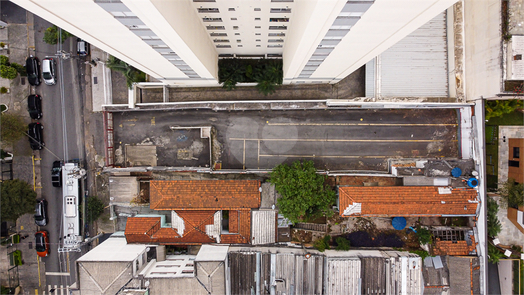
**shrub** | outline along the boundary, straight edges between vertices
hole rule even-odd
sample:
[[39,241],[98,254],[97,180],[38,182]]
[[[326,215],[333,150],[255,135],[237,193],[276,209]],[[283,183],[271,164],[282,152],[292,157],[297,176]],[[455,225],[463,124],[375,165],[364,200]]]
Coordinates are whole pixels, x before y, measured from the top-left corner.
[[327,249],[330,249],[329,243],[331,239],[331,236],[327,235],[322,238],[315,241],[314,246],[318,251],[323,252]]
[[497,216],[497,214],[499,207],[496,201],[492,198],[488,196],[487,201],[487,221],[488,233],[488,237],[493,237],[497,236],[500,232],[502,228]]
[[0,93],[4,94],[7,93],[8,89],[7,88],[2,86],[1,88],[0,86]]
[[11,67],[15,68],[18,73],[22,76],[27,76],[27,72],[25,66],[21,65],[17,63],[11,63]]
[[499,186],[499,192],[506,205],[511,208],[517,208],[520,206],[524,205],[524,184],[520,184],[516,183],[514,179],[510,178]]
[[425,228],[420,227],[418,228],[417,229],[416,234],[421,244],[431,244],[432,242],[432,235],[431,231]]
[[97,220],[103,212],[104,210],[104,203],[96,196],[90,196],[88,199],[87,204],[87,208],[90,222]]
[[11,67],[12,66],[0,65],[0,77],[8,79],[14,79],[17,77],[18,73],[15,68]]
[[337,245],[336,248],[336,250],[342,251],[346,251],[350,249],[350,241],[343,237],[337,237],[335,241]]
[[408,252],[413,253],[419,255],[422,259],[423,260],[427,257],[429,257],[430,256],[428,252],[424,250],[412,250]]
[[10,66],[8,65],[10,65],[9,60],[10,59],[6,56],[2,55],[0,55],[0,65]]
[[488,261],[491,263],[497,263],[501,260],[500,259],[504,257],[504,254],[496,247],[490,243],[488,245]]
[[22,138],[27,130],[27,126],[22,119],[21,115],[15,115],[7,113],[3,113],[0,117],[1,123],[1,127],[0,131],[1,137],[3,142],[11,144]]

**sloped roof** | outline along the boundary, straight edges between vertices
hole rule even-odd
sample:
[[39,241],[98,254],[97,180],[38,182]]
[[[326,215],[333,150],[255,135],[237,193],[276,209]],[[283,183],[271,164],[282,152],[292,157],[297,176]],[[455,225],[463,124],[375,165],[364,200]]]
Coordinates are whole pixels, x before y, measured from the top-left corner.
[[433,255],[465,256],[475,254],[476,248],[475,238],[471,234],[470,238],[472,242],[465,241],[443,241],[437,237],[435,243],[432,248]]
[[[190,245],[210,243],[217,243],[216,238],[206,231],[206,226],[213,226],[215,222],[215,216],[216,210],[193,210],[187,211],[181,210],[176,212],[178,217],[182,218],[184,225],[184,230],[179,233],[176,228],[168,227],[162,227],[162,222],[161,217],[131,217],[127,219],[125,234],[128,243],[157,243],[167,245]],[[235,210],[229,212],[229,234],[220,234],[220,243],[225,244],[245,244],[250,243],[251,235],[251,211],[250,210]]]
[[258,208],[260,205],[260,194],[259,189],[260,185],[259,181],[253,180],[198,180],[190,181],[186,180],[170,181],[162,181],[154,180],[150,182],[150,208],[156,210],[184,210],[219,209],[231,210],[245,208]]
[[476,214],[477,206],[477,192],[473,189],[453,189],[447,193],[439,193],[439,187],[429,186],[393,186],[389,187],[339,187],[339,204],[341,216],[430,216],[453,215],[459,216]]

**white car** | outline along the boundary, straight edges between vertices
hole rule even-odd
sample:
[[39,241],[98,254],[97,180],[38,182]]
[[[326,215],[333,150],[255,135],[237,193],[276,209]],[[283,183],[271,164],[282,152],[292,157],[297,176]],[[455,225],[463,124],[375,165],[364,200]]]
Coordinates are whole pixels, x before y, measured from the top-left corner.
[[42,74],[44,81],[46,85],[55,85],[56,83],[56,61],[52,58],[46,57],[46,58],[42,60]]

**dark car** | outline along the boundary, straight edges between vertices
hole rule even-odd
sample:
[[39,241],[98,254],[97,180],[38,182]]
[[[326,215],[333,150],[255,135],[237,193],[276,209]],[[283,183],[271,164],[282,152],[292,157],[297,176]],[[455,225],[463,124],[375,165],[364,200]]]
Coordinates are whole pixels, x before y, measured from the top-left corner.
[[41,118],[42,116],[41,96],[39,95],[29,95],[28,98],[27,102],[28,106],[28,111],[30,115],[31,118],[37,120]]
[[29,84],[34,86],[38,86],[41,82],[40,77],[40,67],[38,59],[35,57],[31,56],[26,59],[26,70]]
[[44,257],[48,256],[49,252],[49,245],[48,232],[46,231],[39,231],[35,233],[35,248],[37,252],[37,256]]
[[46,226],[47,224],[47,201],[42,199],[43,200],[37,200],[34,217],[36,225],[41,226]]
[[89,43],[86,42],[86,41],[79,38],[77,38],[77,54],[80,56],[85,56],[89,54]]
[[28,125],[28,134],[30,145],[33,150],[41,150],[45,144],[43,140],[43,125],[40,123],[32,123]]
[[54,161],[53,164],[51,172],[52,180],[52,185],[55,187],[61,187],[62,185],[62,162],[60,161]]

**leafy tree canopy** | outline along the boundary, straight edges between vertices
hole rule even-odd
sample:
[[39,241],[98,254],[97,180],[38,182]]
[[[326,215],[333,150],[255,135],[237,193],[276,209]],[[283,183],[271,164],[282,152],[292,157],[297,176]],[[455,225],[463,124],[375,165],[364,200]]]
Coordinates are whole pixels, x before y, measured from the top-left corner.
[[104,203],[96,196],[92,196],[88,198],[87,206],[88,212],[88,213],[90,221],[94,221],[98,219],[103,212],[104,210]]
[[511,113],[520,108],[523,108],[523,100],[513,99],[511,100],[490,100],[486,102],[485,107],[486,116],[485,117],[487,121],[492,118],[499,117]]
[[306,161],[304,162],[296,161],[290,165],[281,164],[274,168],[270,175],[270,182],[274,184],[281,196],[278,200],[279,211],[294,224],[302,220],[306,220],[324,215],[328,217],[332,216],[333,212],[330,207],[336,202],[336,193],[325,184],[326,176],[317,174],[317,171],[312,161]]
[[[57,26],[53,25],[45,30],[43,41],[48,44],[54,45],[58,43],[59,33],[59,29]],[[61,43],[63,44],[67,38],[73,36],[73,35],[66,31],[62,29],[61,32]]]
[[489,237],[493,237],[497,236],[500,232],[502,228],[497,216],[497,214],[499,207],[496,201],[494,200],[490,197],[488,197],[487,200],[487,215],[488,235]]
[[510,178],[500,186],[499,191],[500,195],[507,205],[509,207],[513,208],[517,208],[520,206],[524,205],[524,184],[519,184],[515,182],[515,180]]
[[420,243],[424,245],[425,244],[431,244],[432,242],[432,234],[430,230],[426,228],[420,227],[416,229],[416,234],[418,238]]
[[109,58],[106,62],[106,66],[111,69],[122,73],[126,79],[126,82],[129,89],[131,89],[133,83],[146,82],[146,74],[130,65],[119,59],[113,56],[109,56]]
[[0,125],[1,127],[0,134],[2,142],[9,143],[13,143],[20,139],[24,135],[27,130],[27,125],[23,122],[21,117],[19,115],[15,115],[7,113],[0,114]]
[[21,215],[34,212],[35,207],[36,193],[28,183],[18,179],[7,180],[0,183],[1,189],[1,217],[2,221],[16,221]]
[[17,69],[11,66],[4,65],[0,65],[0,77],[12,80],[16,78],[18,74]]

